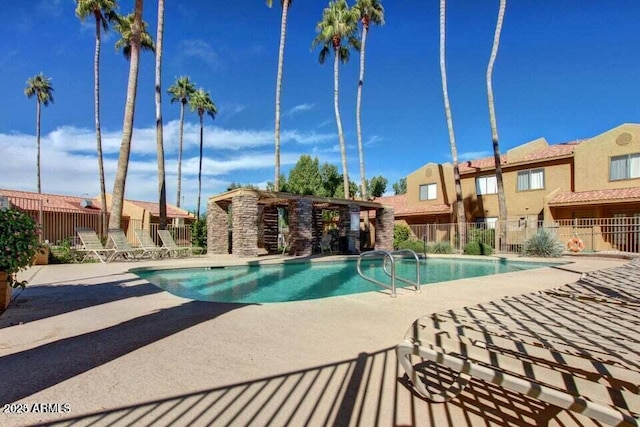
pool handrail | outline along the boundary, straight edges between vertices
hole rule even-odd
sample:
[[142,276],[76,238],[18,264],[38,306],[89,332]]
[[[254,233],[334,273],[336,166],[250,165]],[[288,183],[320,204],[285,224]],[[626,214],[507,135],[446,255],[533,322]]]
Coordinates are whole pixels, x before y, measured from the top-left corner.
[[[403,278],[398,276],[394,278],[403,282],[414,286],[417,293],[421,293],[420,284],[420,261],[418,256],[416,252],[410,249],[400,249],[388,253],[392,256],[392,258],[396,255],[408,254],[413,256],[416,262],[416,281],[414,282],[408,279]],[[383,263],[383,269],[386,274],[391,277],[391,274],[387,270],[386,257]],[[394,274],[395,277],[395,271]]]
[[[393,257],[389,251],[383,250],[372,250],[374,251],[363,252],[358,258],[356,266],[358,274],[363,278],[373,283],[383,287],[391,290],[391,297],[396,297],[395,272],[395,261]],[[382,255],[383,257],[383,263],[386,262],[386,258],[390,259],[391,265],[391,284],[390,286],[374,278],[368,276],[363,273],[361,269],[361,263],[363,258],[373,256],[375,255],[379,256]]]

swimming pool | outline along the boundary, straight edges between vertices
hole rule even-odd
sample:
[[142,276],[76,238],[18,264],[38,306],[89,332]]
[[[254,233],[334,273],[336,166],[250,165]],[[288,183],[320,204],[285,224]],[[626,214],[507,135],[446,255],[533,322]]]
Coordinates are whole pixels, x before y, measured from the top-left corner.
[[[356,260],[348,260],[313,262],[307,260],[274,264],[268,264],[163,270],[137,269],[130,270],[135,274],[166,291],[178,296],[194,300],[243,303],[265,303],[304,300],[384,290],[383,288],[361,278],[356,271]],[[553,264],[515,261],[462,259],[456,258],[429,258],[420,262],[421,283],[425,284],[516,271],[545,267]],[[368,260],[362,263],[363,273],[386,283],[390,283],[390,278],[383,273],[380,261]],[[396,276],[415,280],[415,261],[404,260],[396,263]],[[397,287],[405,285],[397,281]]]

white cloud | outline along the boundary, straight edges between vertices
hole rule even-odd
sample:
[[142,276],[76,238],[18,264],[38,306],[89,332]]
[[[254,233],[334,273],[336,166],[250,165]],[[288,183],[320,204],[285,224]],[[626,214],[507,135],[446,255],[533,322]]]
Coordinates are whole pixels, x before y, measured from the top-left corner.
[[295,106],[285,112],[284,112],[283,116],[288,117],[297,115],[303,112],[308,111],[314,108],[315,104],[311,103],[304,103]]
[[200,39],[192,39],[188,40],[183,40],[182,45],[182,52],[184,55],[194,57],[199,59],[211,66],[218,66],[219,64],[218,56],[211,45],[205,41]]
[[[493,154],[489,151],[476,151],[474,152],[468,152],[460,153],[458,156],[459,160],[462,161],[477,159],[487,157]],[[450,154],[448,158],[451,158]]]

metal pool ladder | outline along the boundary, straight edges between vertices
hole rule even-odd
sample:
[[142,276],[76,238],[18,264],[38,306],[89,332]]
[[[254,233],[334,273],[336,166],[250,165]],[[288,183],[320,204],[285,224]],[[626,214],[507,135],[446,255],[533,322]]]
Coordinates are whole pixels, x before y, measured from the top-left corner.
[[[378,250],[365,252],[360,255],[357,261],[357,269],[358,273],[362,278],[380,286],[391,290],[391,296],[396,298],[396,280],[410,284],[414,286],[417,293],[421,293],[420,286],[420,263],[418,255],[414,251],[407,249],[403,249],[394,251]],[[375,257],[380,258],[378,257],[382,256],[383,265],[382,263],[383,270],[391,279],[391,285],[386,284],[372,277],[366,275],[362,272],[361,265],[363,259]],[[395,256],[399,255],[412,255],[416,262],[416,278],[415,282],[405,278],[400,277],[396,277],[395,264]],[[387,267],[388,262],[390,265],[390,271]]]

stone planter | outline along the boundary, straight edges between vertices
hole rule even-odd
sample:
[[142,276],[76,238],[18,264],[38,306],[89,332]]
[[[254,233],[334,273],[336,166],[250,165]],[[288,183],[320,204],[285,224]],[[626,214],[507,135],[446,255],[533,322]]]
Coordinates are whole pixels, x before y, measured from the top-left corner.
[[6,309],[9,304],[11,300],[12,291],[12,287],[9,286],[7,281],[8,277],[6,273],[0,270],[0,310]]

